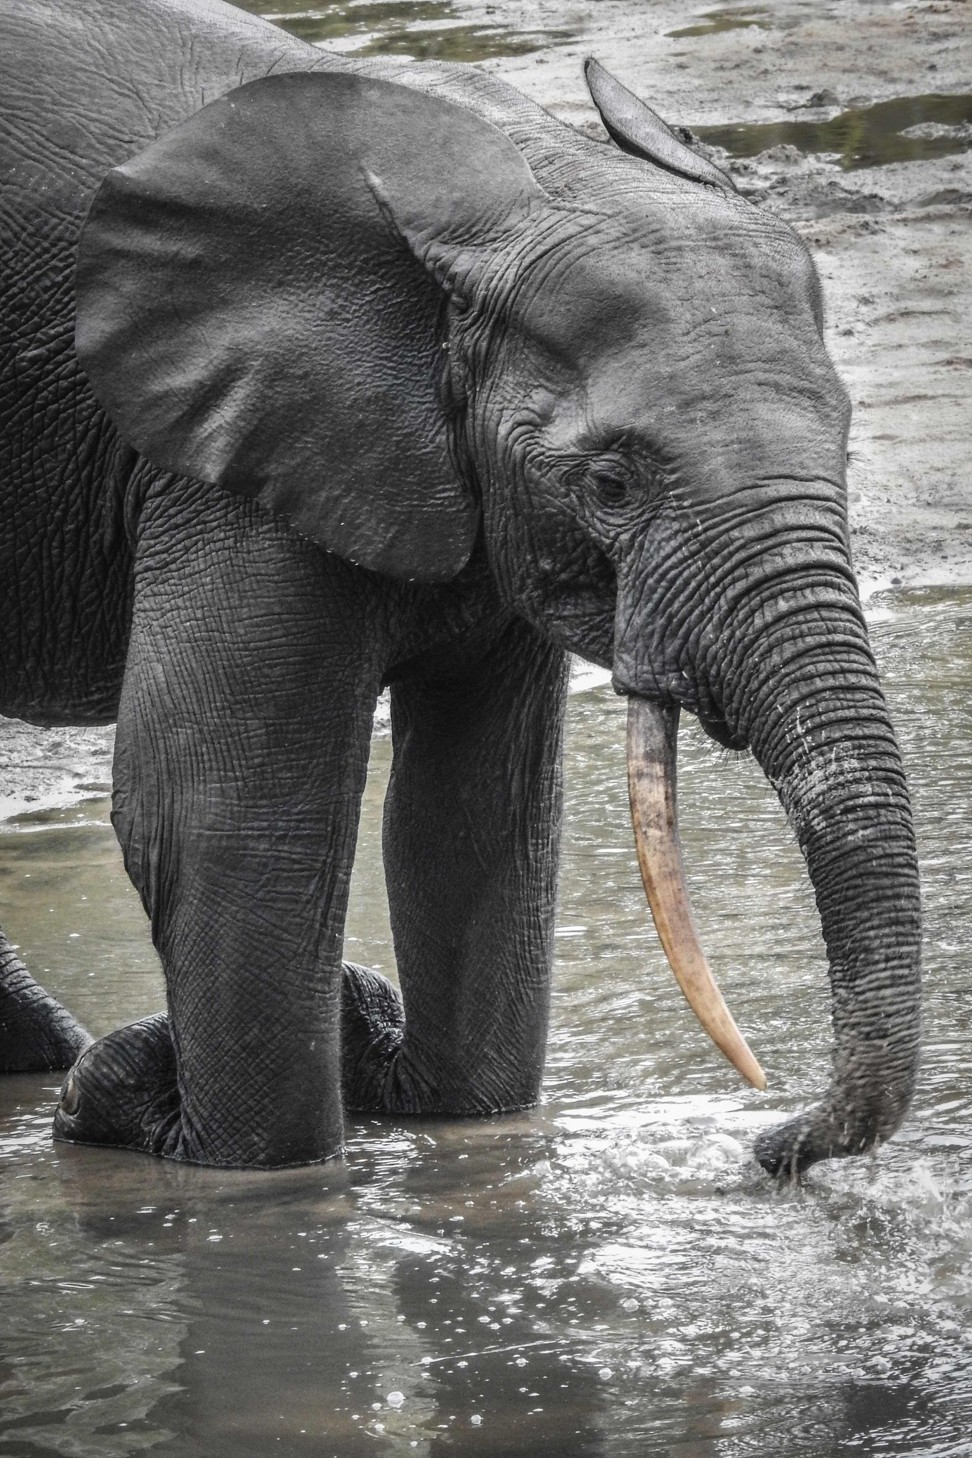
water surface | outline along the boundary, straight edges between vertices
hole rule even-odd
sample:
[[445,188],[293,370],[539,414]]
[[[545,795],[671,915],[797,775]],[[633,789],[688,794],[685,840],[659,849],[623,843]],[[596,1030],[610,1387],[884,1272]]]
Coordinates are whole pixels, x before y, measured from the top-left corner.
[[703,140],[726,149],[732,156],[751,157],[778,145],[789,145],[804,153],[830,156],[845,170],[903,162],[928,160],[972,149],[972,93],[952,95],[931,94],[897,98],[863,107],[852,107],[827,120],[789,120],[767,123],[745,123],[695,127],[693,132]]
[[[809,889],[777,803],[749,759],[717,754],[696,734],[683,734],[681,789],[686,850],[703,935],[728,999],[771,1079],[766,1095],[747,1090],[700,1036],[664,964],[644,905],[626,817],[622,704],[604,687],[571,700],[567,760],[569,798],[553,1025],[542,1109],[491,1121],[353,1122],[346,1164],[273,1175],[219,1173],[49,1142],[56,1078],[36,1076],[0,1080],[0,1454],[43,1455],[395,1455],[683,1455],[693,1458],[967,1455],[972,1416],[972,857],[972,594],[929,591],[884,601],[874,632],[916,799],[926,908],[927,1043],[916,1107],[902,1134],[875,1159],[815,1169],[802,1190],[774,1190],[748,1156],[754,1134],[822,1088],[829,1045],[823,960]],[[97,1032],[157,1007],[162,989],[140,909],[122,874],[102,799],[77,811],[25,818],[0,833],[0,893],[8,926],[34,964]],[[378,861],[379,810],[390,745],[375,744],[348,940],[352,956],[391,969]]]
[[765,6],[751,6],[737,7],[733,6],[704,12],[698,16],[692,24],[667,32],[672,38],[693,37],[701,37],[741,28],[763,28],[773,21],[770,13]]
[[[569,40],[577,34],[577,24],[561,23],[533,28],[492,19],[464,20],[463,11],[448,0],[285,0],[285,4],[274,4],[272,0],[235,0],[242,8],[261,15],[302,39],[355,55],[400,54],[419,60],[474,62],[493,57],[527,54]],[[498,7],[486,6],[486,16],[492,16]]]

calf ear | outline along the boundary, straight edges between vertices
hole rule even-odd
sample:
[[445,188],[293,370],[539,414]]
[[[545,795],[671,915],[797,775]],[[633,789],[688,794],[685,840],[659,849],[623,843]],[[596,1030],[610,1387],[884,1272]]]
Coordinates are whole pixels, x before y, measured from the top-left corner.
[[735,191],[735,185],[727,174],[685,144],[654,111],[625,87],[592,57],[585,62],[585,75],[592,98],[611,137],[622,150],[654,163],[666,170],[694,181],[719,187],[727,191]]
[[[416,253],[416,236],[441,260],[521,221],[541,195],[520,153],[501,131],[457,105],[393,84],[348,73],[282,74],[247,84],[201,110],[103,180],[83,229],[77,273],[77,351],[96,394],[126,439],[156,465],[257,499],[304,534],[350,560],[396,577],[432,581],[453,577],[470,554],[478,526],[479,504],[453,464],[442,387],[446,290]],[[407,216],[407,230],[396,222],[396,199]]]

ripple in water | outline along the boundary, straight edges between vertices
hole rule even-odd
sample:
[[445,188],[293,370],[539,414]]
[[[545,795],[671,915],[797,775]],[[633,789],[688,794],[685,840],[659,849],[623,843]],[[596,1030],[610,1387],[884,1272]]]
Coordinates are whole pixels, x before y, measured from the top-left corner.
[[[267,1176],[196,1170],[48,1142],[56,1079],[21,1077],[0,1082],[0,1264],[5,1342],[0,1367],[0,1449],[14,1453],[212,1455],[573,1455],[614,1458],[676,1451],[697,1458],[779,1455],[966,1455],[972,1419],[972,1082],[968,950],[972,917],[972,723],[972,593],[927,592],[883,600],[873,631],[914,790],[924,881],[928,986],[926,1056],[915,1110],[903,1132],[875,1159],[817,1168],[801,1190],[771,1188],[748,1153],[757,1130],[802,1106],[825,1082],[829,1045],[823,959],[811,897],[777,803],[750,760],[718,755],[698,735],[684,734],[681,780],[686,853],[703,934],[728,999],[771,1078],[766,1095],[745,1089],[699,1036],[655,944],[630,842],[623,771],[623,705],[602,685],[573,697],[568,747],[569,802],[554,1014],[543,1109],[487,1122],[354,1123],[346,1165]],[[5,829],[0,887],[12,932],[84,1017],[100,1028],[158,1005],[158,971],[97,804],[76,823]],[[391,968],[377,846],[389,744],[376,741],[348,939],[351,956]]]

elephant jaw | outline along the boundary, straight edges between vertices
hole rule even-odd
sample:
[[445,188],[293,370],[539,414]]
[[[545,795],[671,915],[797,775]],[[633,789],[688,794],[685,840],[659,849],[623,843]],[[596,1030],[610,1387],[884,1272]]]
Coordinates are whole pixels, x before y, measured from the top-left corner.
[[677,822],[676,775],[678,707],[665,707],[631,695],[628,709],[627,754],[630,803],[639,863],[648,901],[661,943],[681,989],[706,1033],[745,1079],[757,1089],[766,1089],[766,1078],[733,1019],[716,984],[699,941],[686,884]]

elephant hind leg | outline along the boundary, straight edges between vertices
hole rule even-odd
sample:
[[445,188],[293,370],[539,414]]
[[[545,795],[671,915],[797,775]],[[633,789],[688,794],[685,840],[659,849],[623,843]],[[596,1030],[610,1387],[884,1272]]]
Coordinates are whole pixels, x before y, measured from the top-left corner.
[[91,1038],[66,1009],[34,980],[0,929],[0,1073],[36,1072],[69,1068],[91,1043]]

